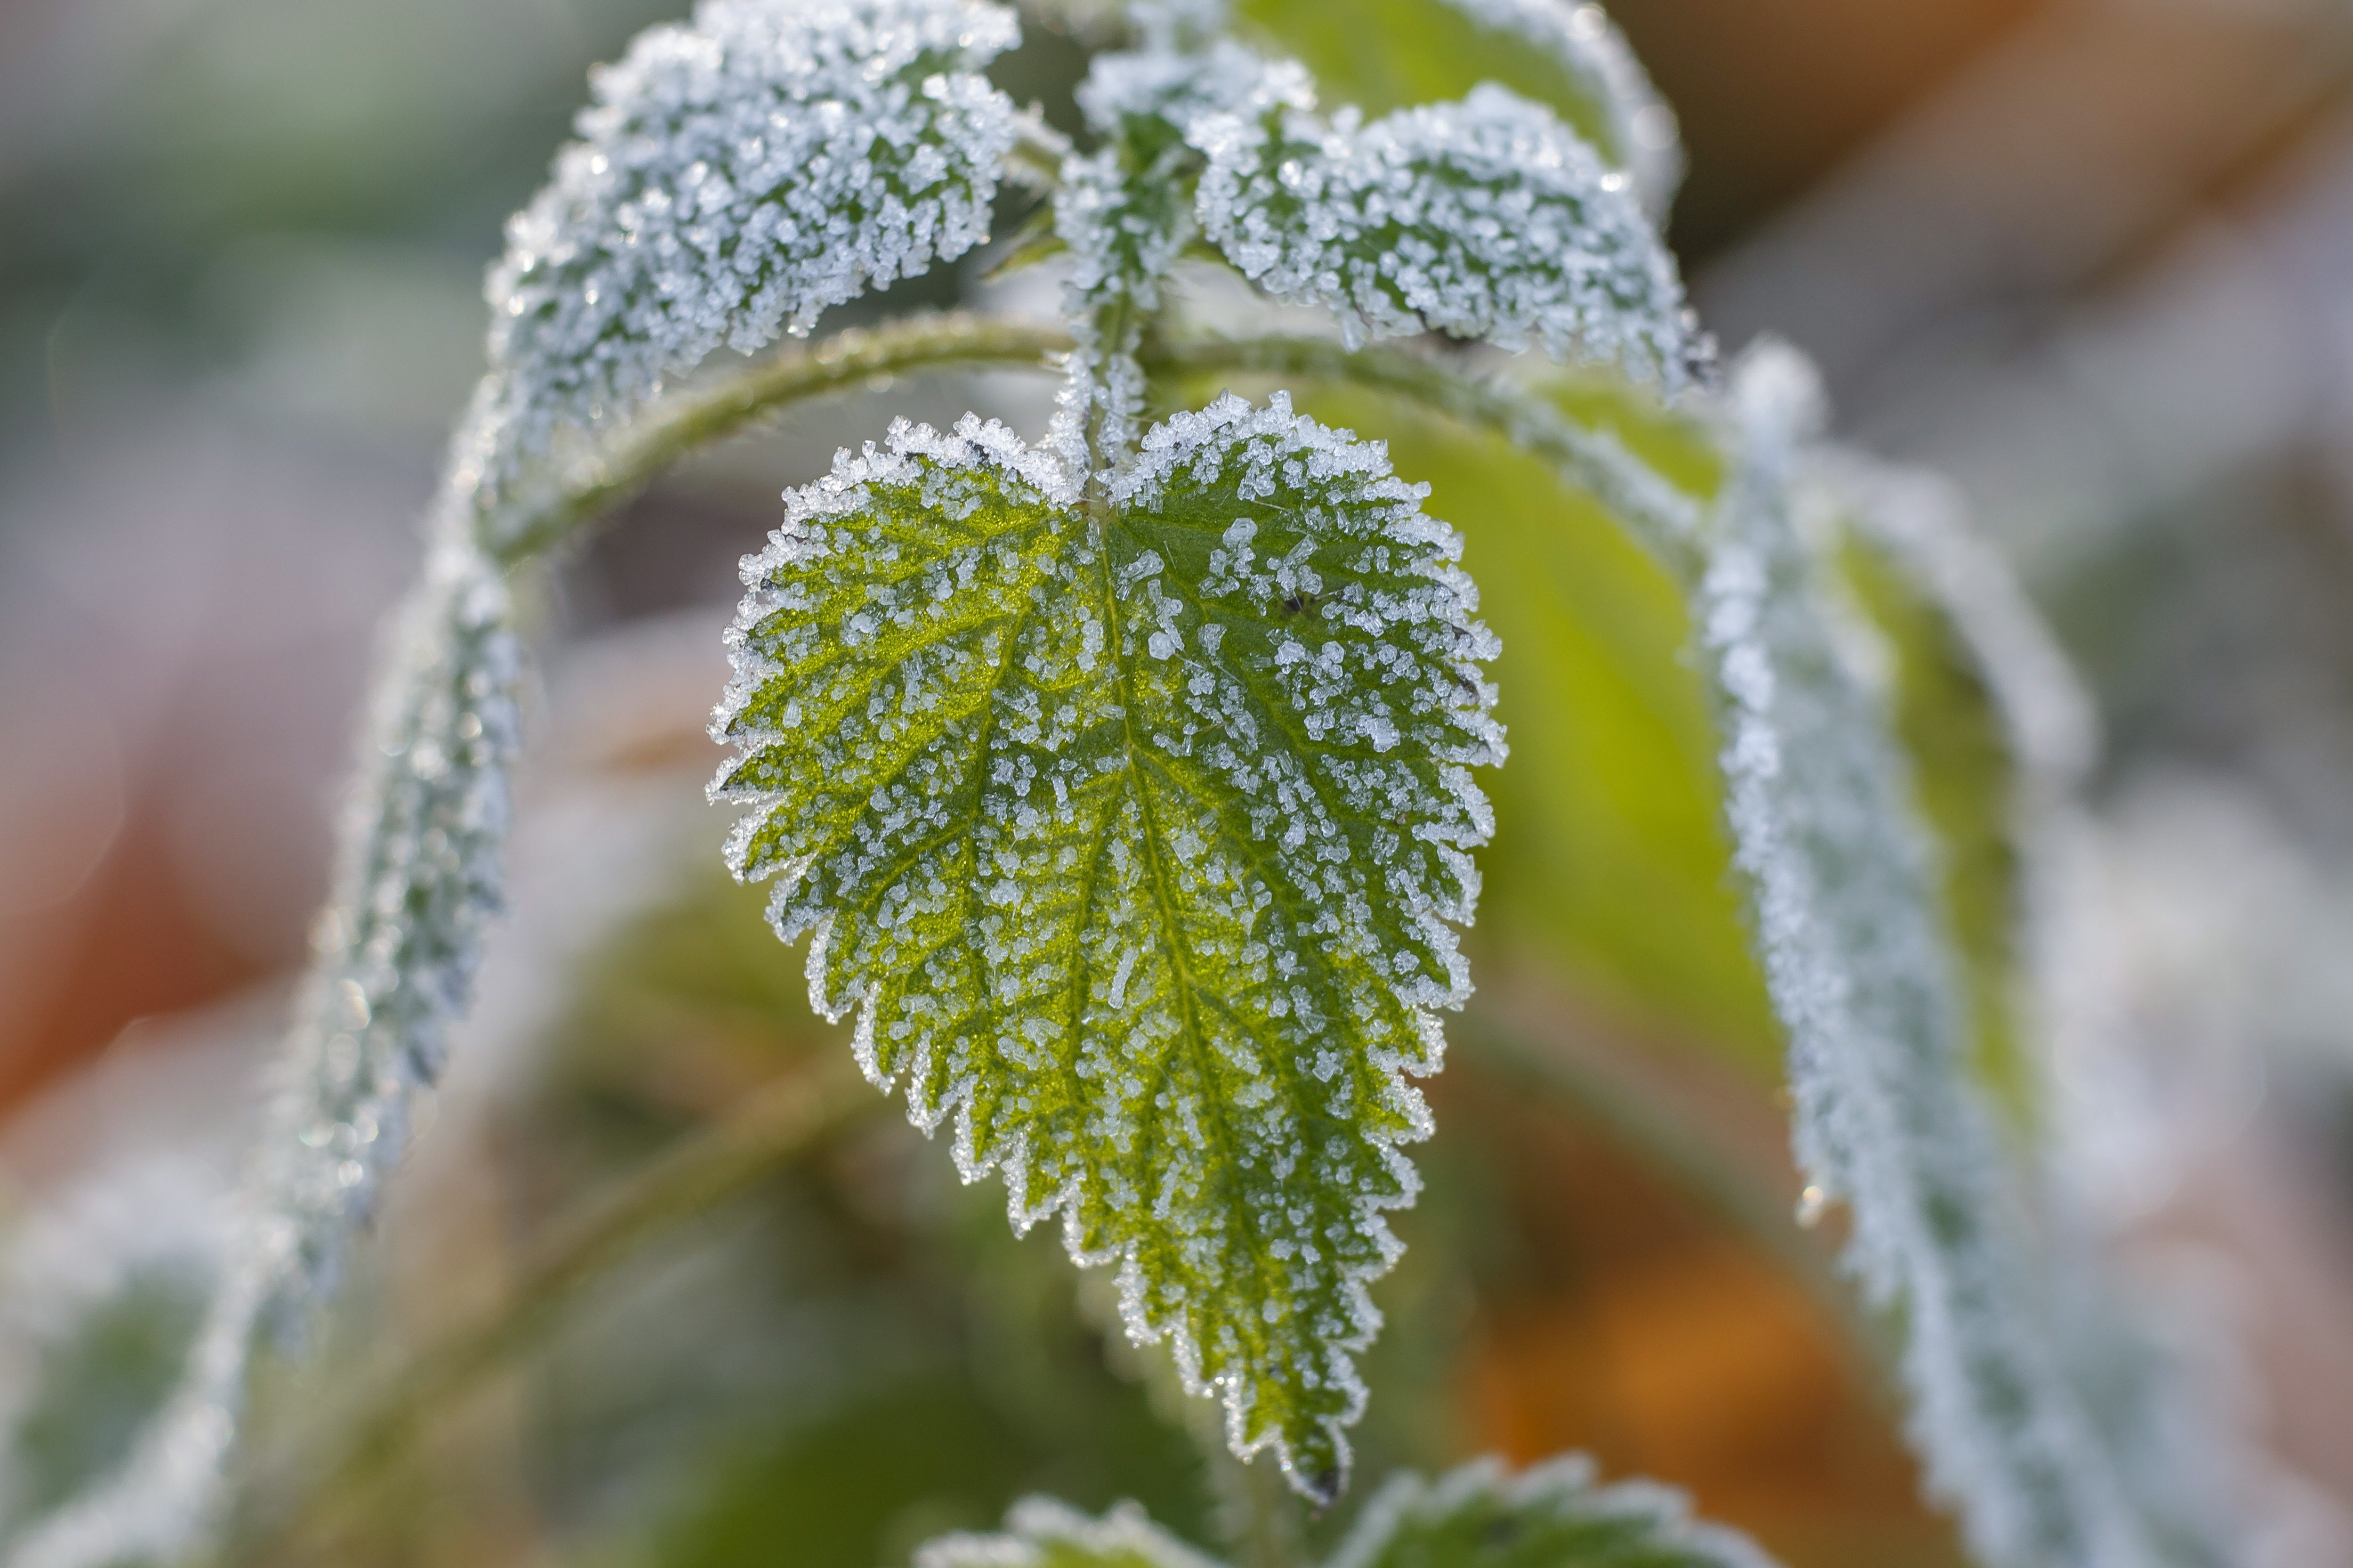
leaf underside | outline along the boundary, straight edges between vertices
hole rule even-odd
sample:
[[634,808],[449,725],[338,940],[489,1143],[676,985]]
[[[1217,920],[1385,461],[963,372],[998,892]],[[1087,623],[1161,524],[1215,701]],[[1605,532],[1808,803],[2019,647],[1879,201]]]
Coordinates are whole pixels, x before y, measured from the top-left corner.
[[787,524],[744,570],[752,592],[731,636],[740,672],[713,731],[740,747],[713,792],[751,806],[730,847],[740,877],[780,876],[771,919],[787,941],[812,931],[811,999],[831,1016],[857,1012],[860,1060],[878,1084],[905,1083],[912,1118],[929,1130],[952,1116],[964,1175],[1001,1172],[1017,1226],[1059,1213],[1075,1258],[1118,1264],[1129,1331],[1145,1342],[1170,1336],[1188,1384],[1221,1392],[1238,1450],[1271,1447],[1304,1489],[1335,1493],[1363,1393],[1352,1363],[1379,1321],[1364,1289],[1398,1251],[1380,1211],[1409,1201],[1418,1182],[1398,1147],[1428,1132],[1426,1109],[1402,1075],[1435,1070],[1440,1042],[1432,1014],[1466,993],[1451,923],[1469,920],[1488,814],[1468,770],[1501,756],[1477,660],[1491,655],[1451,529],[1424,517],[1379,450],[1293,415],[1229,399],[1161,426],[1113,492],[1088,500],[1057,458],[969,418],[950,437],[906,426],[790,500]]

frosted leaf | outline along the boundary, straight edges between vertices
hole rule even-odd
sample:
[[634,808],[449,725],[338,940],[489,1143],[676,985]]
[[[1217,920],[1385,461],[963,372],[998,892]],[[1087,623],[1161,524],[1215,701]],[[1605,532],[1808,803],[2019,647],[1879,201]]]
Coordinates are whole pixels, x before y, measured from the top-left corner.
[[1445,4],[1481,25],[1518,37],[1553,58],[1595,104],[1607,130],[1600,144],[1614,164],[1630,172],[1644,206],[1654,219],[1664,217],[1684,169],[1676,117],[1659,94],[1623,35],[1599,5],[1567,0],[1444,0]]
[[1619,173],[1549,111],[1490,84],[1478,87],[1463,103],[1404,110],[1359,129],[1345,111],[1330,124],[1298,108],[1205,118],[1192,132],[1209,159],[1198,191],[1202,229],[1242,272],[1280,300],[1331,308],[1349,342],[1435,330],[1516,349],[1536,342],[1555,355],[1609,363],[1672,392],[1685,384],[1705,351],[1690,328],[1676,268]]
[[1468,992],[1452,927],[1471,919],[1489,812],[1469,773],[1503,752],[1478,661],[1492,656],[1451,530],[1424,516],[1377,447],[1232,396],[1154,429],[1106,501],[1082,506],[1082,481],[1060,458],[969,418],[948,437],[905,426],[789,500],[786,524],[744,569],[750,592],[730,637],[737,671],[713,728],[740,749],[712,791],[749,808],[729,846],[739,876],[780,878],[770,914],[784,938],[812,932],[811,999],[828,1016],[856,1013],[859,1059],[878,1084],[904,1084],[912,1118],[928,1129],[953,1119],[957,1162],[967,1179],[1001,1172],[1017,1226],[1059,1214],[1074,1258],[1118,1265],[1127,1327],[1139,1342],[1171,1338],[1188,1387],[1221,1394],[1237,1452],[1273,1447],[1302,1490],[1333,1496],[1364,1394],[1352,1363],[1379,1322],[1365,1289],[1398,1252],[1380,1211],[1410,1201],[1417,1180],[1399,1146],[1427,1133],[1426,1110],[1403,1074],[1436,1070],[1441,1041],[1432,1015]]
[[440,1072],[446,1030],[470,995],[483,926],[501,903],[500,854],[508,812],[507,772],[517,739],[513,693],[519,661],[505,586],[495,567],[453,526],[445,526],[423,582],[396,622],[396,641],[363,752],[362,788],[349,804],[333,902],[314,936],[317,952],[252,1162],[220,1281],[195,1341],[186,1377],[113,1484],[58,1512],[21,1545],[10,1568],[92,1568],[140,1556],[170,1558],[194,1548],[213,1521],[222,1468],[241,1417],[249,1351],[264,1328],[295,1333],[331,1291],[352,1235],[371,1215],[383,1179],[398,1158],[417,1100]]
[[2162,1562],[2124,1499],[2108,1457],[2061,1373],[2046,1310],[2022,1268],[2027,1249],[2005,1207],[1999,1145],[1963,1064],[1966,1026],[1927,855],[1910,811],[1911,788],[1883,714],[1834,647],[1813,561],[1792,528],[1787,502],[1799,447],[1820,416],[1810,369],[1787,350],[1765,350],[1742,365],[1732,392],[1739,469],[1727,488],[1695,609],[1720,713],[1727,813],[1771,995],[1788,1036],[1798,1158],[1810,1184],[1852,1208],[1852,1263],[1874,1302],[1902,1310],[1913,1433],[1935,1489],[1958,1505],[1973,1548],[1991,1564],[2081,1563],[2092,1568],[2129,1568]]
[[1765,1553],[1731,1530],[1693,1521],[1683,1494],[1649,1482],[1598,1485],[1590,1461],[1569,1455],[1514,1474],[1492,1458],[1465,1465],[1434,1482],[1409,1474],[1394,1478],[1368,1506],[1325,1568],[1773,1568]]
[[691,26],[659,26],[638,37],[623,60],[595,74],[594,97],[544,190],[510,223],[507,252],[490,278],[491,380],[476,409],[473,462],[495,493],[563,427],[596,426],[625,415],[723,343],[751,353],[785,330],[806,332],[823,310],[964,253],[986,237],[1001,163],[1018,135],[1012,102],[977,73],[1018,37],[1013,13],[985,0],[702,0]]
[[1010,1510],[1003,1534],[958,1533],[938,1538],[919,1549],[913,1568],[1222,1568],[1219,1564],[1156,1526],[1132,1502],[1122,1503],[1099,1520],[1089,1518],[1048,1497],[1024,1498]]
[[1951,480],[1934,472],[1894,467],[1851,451],[1825,448],[1808,462],[1802,482],[1885,548],[1914,584],[1939,606],[1967,647],[2000,709],[2009,742],[2031,781],[2045,792],[2063,790],[2083,778],[2099,747],[2098,721],[2089,696],[2006,563],[1972,523],[1966,499]]

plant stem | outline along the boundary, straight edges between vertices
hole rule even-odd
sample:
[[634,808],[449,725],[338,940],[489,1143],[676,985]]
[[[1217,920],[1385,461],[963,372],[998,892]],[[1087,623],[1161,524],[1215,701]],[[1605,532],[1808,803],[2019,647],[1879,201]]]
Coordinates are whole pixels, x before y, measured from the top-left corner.
[[1202,337],[1149,342],[1140,357],[1155,377],[1240,372],[1298,376],[1351,385],[1404,399],[1465,426],[1492,434],[1553,465],[1566,482],[1594,496],[1624,521],[1634,537],[1682,583],[1694,582],[1701,564],[1702,510],[1696,503],[1661,479],[1609,434],[1582,427],[1541,397],[1496,382],[1457,372],[1420,353],[1395,348],[1350,349],[1329,338],[1276,335],[1239,339]]
[[446,1399],[461,1394],[540,1334],[586,1288],[612,1272],[673,1222],[701,1214],[745,1189],[801,1151],[867,1098],[856,1074],[820,1069],[795,1073],[763,1089],[734,1115],[659,1155],[644,1168],[558,1222],[524,1263],[516,1284],[499,1306],[439,1339],[380,1381],[375,1396],[290,1508],[275,1520],[247,1525],[223,1562],[262,1563],[309,1545],[306,1531],[339,1503],[354,1497],[403,1457]]
[[609,441],[603,455],[479,526],[503,566],[518,565],[569,537],[641,489],[682,457],[744,429],[788,405],[854,391],[881,377],[961,368],[1029,368],[1055,371],[1073,345],[1070,334],[1060,328],[958,312],[916,318],[871,329],[853,329],[773,356],[704,386],[673,395]]

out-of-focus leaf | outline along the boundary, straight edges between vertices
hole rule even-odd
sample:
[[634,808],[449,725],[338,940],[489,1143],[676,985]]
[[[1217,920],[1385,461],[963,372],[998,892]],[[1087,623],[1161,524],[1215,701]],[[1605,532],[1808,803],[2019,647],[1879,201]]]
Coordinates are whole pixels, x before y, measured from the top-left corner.
[[1692,1521],[1683,1494],[1643,1481],[1599,1486],[1590,1461],[1570,1455],[1512,1475],[1495,1459],[1477,1460],[1432,1483],[1411,1475],[1396,1477],[1376,1500],[1327,1568],[1770,1568],[1770,1562],[1758,1548],[1731,1530]]
[[133,1272],[39,1354],[27,1402],[17,1415],[0,1458],[0,1543],[11,1538],[11,1526],[31,1523],[112,1471],[128,1455],[142,1425],[160,1408],[175,1383],[204,1309],[206,1281],[195,1269],[157,1267]]
[[[1434,1483],[1410,1474],[1396,1476],[1368,1507],[1325,1568],[1772,1568],[1764,1553],[1735,1531],[1691,1521],[1683,1494],[1643,1481],[1599,1486],[1590,1461],[1573,1455],[1514,1475],[1492,1458],[1463,1467]],[[1218,1564],[1161,1529],[1130,1503],[1100,1519],[1090,1519],[1050,1499],[1032,1497],[1015,1506],[1001,1534],[944,1536],[916,1554],[916,1568],[1219,1568]]]
[[1155,1525],[1142,1510],[1127,1503],[1100,1519],[1090,1519],[1049,1498],[1032,1497],[1014,1507],[1002,1534],[952,1534],[929,1543],[916,1556],[917,1568],[1220,1568],[1218,1564]]
[[1858,530],[1842,538],[1837,559],[1842,577],[1892,656],[1888,697],[1897,738],[1909,760],[1917,805],[1936,845],[1942,891],[1973,1026],[1972,1066],[2013,1124],[2031,1125],[2036,1085],[2019,1017],[2021,868],[2016,835],[2015,768],[1997,700],[1957,629],[1936,602],[1912,581],[1884,546]]

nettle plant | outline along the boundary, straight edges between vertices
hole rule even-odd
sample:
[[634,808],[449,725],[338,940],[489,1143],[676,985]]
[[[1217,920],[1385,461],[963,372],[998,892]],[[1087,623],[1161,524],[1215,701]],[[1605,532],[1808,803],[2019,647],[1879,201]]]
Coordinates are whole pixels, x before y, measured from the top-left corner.
[[[652,29],[611,68],[491,279],[491,366],[461,428],[371,721],[336,889],[250,1184],[249,1215],[178,1391],[119,1478],[45,1525],[18,1561],[53,1566],[198,1555],[218,1519],[258,1340],[322,1301],[442,1060],[499,889],[520,658],[507,580],[686,453],[793,402],[939,370],[1028,366],[1061,377],[1059,410],[1037,440],[971,416],[946,432],[900,423],[786,500],[727,639],[735,669],[712,728],[733,751],[711,791],[743,812],[725,852],[738,878],[772,880],[777,935],[807,937],[811,1003],[854,1022],[858,1065],[948,1142],[965,1180],[1001,1179],[1015,1227],[1058,1221],[1075,1262],[1114,1269],[1127,1335],[1167,1349],[1185,1389],[1217,1403],[1232,1455],[1269,1457],[1311,1506],[1342,1494],[1378,1312],[1369,1289],[1400,1252],[1385,1215],[1416,1198],[1409,1147],[1432,1129],[1414,1080],[1439,1072],[1493,816],[1481,784],[1505,762],[1490,635],[1456,534],[1376,443],[1300,413],[1293,393],[1375,398],[1501,441],[1610,519],[1680,589],[1719,733],[1722,815],[1787,1056],[1806,1210],[1849,1209],[1852,1271],[1890,1324],[1927,1476],[1986,1563],[2126,1566],[2213,1558],[2093,1402],[2039,1279],[2043,1237],[1987,1091],[2005,1050],[2017,850],[2063,791],[2074,740],[2063,687],[2013,588],[1922,485],[1822,447],[1811,373],[1769,344],[1718,373],[1657,228],[1677,173],[1672,121],[1598,7],[1543,0],[1139,2],[1103,17],[1074,146],[984,74],[1021,25],[991,0],[705,0],[691,24]],[[1645,1485],[1604,1486],[1567,1461],[1391,1481],[1338,1553],[1348,1567],[1761,1563],[1758,1551]],[[808,334],[830,308],[970,254],[1025,200],[1032,212],[1000,264],[1062,267],[1060,321],[921,315],[844,331],[690,382],[706,357]],[[1950,651],[2013,784],[2002,821],[1978,798],[1939,814],[1900,679],[1913,638]],[[1132,1511],[1096,1521],[1032,1501],[996,1537],[944,1540],[927,1562],[1174,1566],[1200,1560]],[[1191,275],[1266,303],[1197,314]]]

